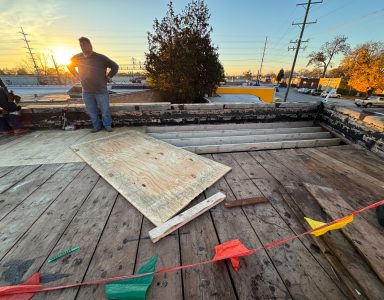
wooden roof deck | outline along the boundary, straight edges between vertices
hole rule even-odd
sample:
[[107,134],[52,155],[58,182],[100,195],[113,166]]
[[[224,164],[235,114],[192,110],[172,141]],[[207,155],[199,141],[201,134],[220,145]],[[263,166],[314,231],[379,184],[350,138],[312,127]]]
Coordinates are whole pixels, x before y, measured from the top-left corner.
[[[221,204],[155,244],[148,238],[148,232],[154,226],[85,163],[50,164],[0,168],[0,285],[18,284],[40,270],[44,285],[52,286],[108,277],[132,274],[154,255],[160,256],[156,269],[199,262],[213,258],[215,245],[231,239],[239,239],[250,249],[305,231],[303,215],[317,219],[324,215],[317,203],[302,185],[303,181],[335,188],[355,210],[383,198],[384,189],[365,179],[368,175],[379,180],[383,179],[384,165],[382,160],[371,153],[351,146],[338,146],[326,148],[231,153],[206,156],[232,167],[232,171],[192,202],[191,206],[218,191],[223,191],[229,200],[265,195],[270,202],[253,206],[228,209]],[[148,299],[350,299],[359,293],[373,299],[379,299],[383,284],[370,267],[340,231],[335,231],[323,238],[304,237],[240,259],[240,269],[237,274],[224,262],[156,276],[148,294]],[[35,299],[104,299],[104,286],[91,286],[35,295]],[[51,264],[47,263],[47,258],[78,245],[79,250]],[[384,231],[377,222],[374,211],[364,213],[363,219],[376,227],[379,235]]]

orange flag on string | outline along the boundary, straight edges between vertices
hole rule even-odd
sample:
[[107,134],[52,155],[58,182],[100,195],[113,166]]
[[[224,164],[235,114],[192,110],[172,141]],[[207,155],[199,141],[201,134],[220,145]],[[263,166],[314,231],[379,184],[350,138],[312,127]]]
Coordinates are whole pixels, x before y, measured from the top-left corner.
[[313,230],[314,229],[321,228],[318,230],[314,230],[311,234],[318,236],[322,235],[331,230],[334,230],[339,229],[345,226],[349,223],[353,221],[354,217],[354,215],[350,215],[341,219],[337,222],[336,223],[326,226],[324,226],[328,224],[305,217],[305,219]]
[[36,273],[32,276],[28,279],[28,280],[21,284],[14,286],[6,286],[0,287],[0,299],[3,300],[28,300],[32,298],[35,294],[38,291],[42,289],[42,286],[40,282],[40,273]]
[[213,258],[213,260],[219,260],[225,258],[229,258],[232,266],[233,268],[236,272],[238,271],[240,262],[239,261],[239,256],[246,256],[252,254],[253,252],[251,251],[238,240],[231,240],[224,243],[215,246],[215,254]]

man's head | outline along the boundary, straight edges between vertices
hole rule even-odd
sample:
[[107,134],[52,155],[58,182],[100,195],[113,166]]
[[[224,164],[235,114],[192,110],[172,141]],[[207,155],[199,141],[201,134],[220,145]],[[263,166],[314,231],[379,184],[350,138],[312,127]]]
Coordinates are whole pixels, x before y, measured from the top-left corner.
[[93,51],[92,45],[90,40],[88,38],[84,37],[80,37],[79,39],[79,43],[82,51],[84,55],[85,56],[87,57],[91,55]]

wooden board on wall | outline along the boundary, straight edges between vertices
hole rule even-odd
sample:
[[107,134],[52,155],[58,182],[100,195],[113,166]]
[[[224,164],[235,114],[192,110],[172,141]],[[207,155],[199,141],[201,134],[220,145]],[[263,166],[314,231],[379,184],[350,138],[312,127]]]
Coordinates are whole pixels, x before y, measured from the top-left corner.
[[127,132],[110,136],[71,147],[78,155],[94,169],[154,224],[159,226],[176,214],[203,191],[231,170],[231,168],[213,161],[168,144],[136,131],[127,131]]

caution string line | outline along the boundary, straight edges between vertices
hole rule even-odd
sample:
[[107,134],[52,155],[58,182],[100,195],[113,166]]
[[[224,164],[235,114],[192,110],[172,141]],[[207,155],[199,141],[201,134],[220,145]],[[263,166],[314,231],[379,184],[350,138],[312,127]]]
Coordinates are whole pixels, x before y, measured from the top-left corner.
[[[351,213],[344,217],[332,221],[314,229],[309,230],[297,235],[270,243],[260,247],[239,253],[197,263],[190,264],[162,269],[157,271],[139,274],[121,276],[95,280],[85,282],[59,286],[42,288],[38,285],[32,285],[28,288],[26,285],[22,293],[26,293],[31,292],[35,293],[40,292],[46,292],[77,287],[95,285],[122,280],[137,278],[171,272],[201,266],[215,262],[235,257],[246,256],[253,254],[259,251],[283,244],[322,229],[330,226],[344,220],[352,215],[356,215],[384,204],[384,200],[382,200],[373,204]],[[9,291],[5,291],[5,294],[0,295],[20,294],[22,292],[16,290],[12,291],[12,288],[17,286],[9,286]]]

